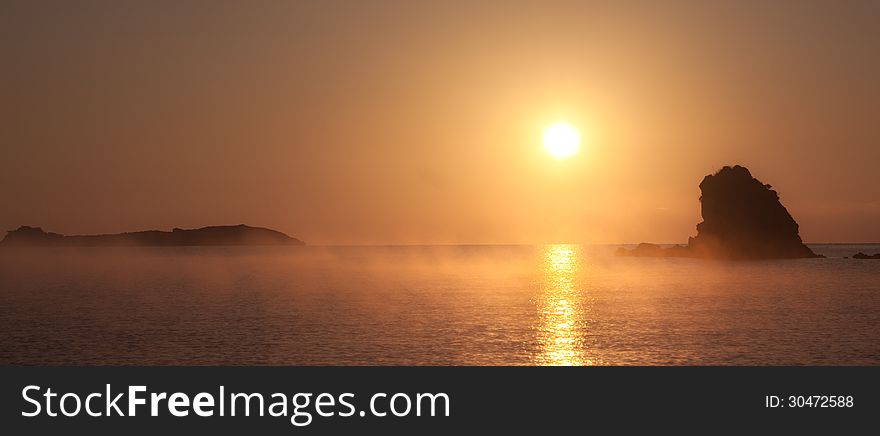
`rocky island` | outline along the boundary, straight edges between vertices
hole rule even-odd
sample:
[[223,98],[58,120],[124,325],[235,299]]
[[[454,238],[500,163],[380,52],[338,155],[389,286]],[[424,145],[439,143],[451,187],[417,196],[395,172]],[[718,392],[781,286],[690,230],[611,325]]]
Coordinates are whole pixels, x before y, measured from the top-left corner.
[[56,233],[46,232],[38,227],[22,226],[15,230],[9,231],[0,243],[1,247],[20,246],[40,246],[45,247],[68,246],[227,246],[254,245],[306,245],[303,241],[271,229],[241,225],[228,226],[212,226],[195,229],[186,229],[174,228],[171,232],[154,230],[113,234],[67,236]]
[[724,167],[715,174],[706,176],[700,184],[701,194],[700,198],[703,221],[696,226],[697,236],[688,238],[688,244],[666,248],[653,244],[644,243],[631,250],[620,248],[616,254],[620,256],[655,257],[687,257],[725,259],[770,259],[823,257],[816,254],[803,243],[799,235],[799,226],[780,201],[778,193],[752,176],[747,168],[737,165]]

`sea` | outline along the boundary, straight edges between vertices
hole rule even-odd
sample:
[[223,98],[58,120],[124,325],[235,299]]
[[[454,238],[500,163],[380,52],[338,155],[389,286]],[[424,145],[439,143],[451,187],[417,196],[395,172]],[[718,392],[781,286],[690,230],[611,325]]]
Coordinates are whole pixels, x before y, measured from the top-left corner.
[[880,245],[810,245],[828,258],[751,261],[614,257],[615,245],[558,245],[528,246],[485,245],[411,246],[74,248],[0,249],[0,365],[876,365],[880,364],[880,260],[852,260],[853,253],[880,253]]

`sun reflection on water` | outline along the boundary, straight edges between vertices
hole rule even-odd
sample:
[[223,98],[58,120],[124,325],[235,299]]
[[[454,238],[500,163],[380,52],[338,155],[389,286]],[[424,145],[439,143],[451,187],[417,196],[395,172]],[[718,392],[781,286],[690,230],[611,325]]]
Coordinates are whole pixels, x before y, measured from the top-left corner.
[[537,337],[540,350],[535,363],[541,365],[590,365],[594,363],[587,357],[581,330],[585,314],[582,291],[577,283],[581,247],[577,245],[545,245],[543,252],[543,275],[542,290],[537,302],[540,321],[537,331]]

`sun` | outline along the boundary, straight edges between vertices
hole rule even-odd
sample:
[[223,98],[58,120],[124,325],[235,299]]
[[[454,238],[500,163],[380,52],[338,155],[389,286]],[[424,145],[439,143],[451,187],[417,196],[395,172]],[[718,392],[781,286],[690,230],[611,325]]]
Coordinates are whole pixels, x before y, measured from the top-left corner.
[[578,152],[580,144],[580,135],[577,129],[568,123],[561,121],[548,126],[544,131],[543,136],[543,147],[550,155],[557,159],[565,159],[574,155]]

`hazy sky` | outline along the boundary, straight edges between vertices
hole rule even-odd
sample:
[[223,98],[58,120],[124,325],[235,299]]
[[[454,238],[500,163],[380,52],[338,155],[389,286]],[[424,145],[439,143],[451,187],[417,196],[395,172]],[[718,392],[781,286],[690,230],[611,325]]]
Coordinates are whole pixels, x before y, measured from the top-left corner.
[[[880,241],[880,1],[669,2],[359,1],[262,2],[176,1],[5,1],[0,4],[0,229],[27,224],[66,234],[244,223],[275,228],[312,243],[422,243],[685,242],[699,220],[698,183],[724,164],[742,164],[779,191],[806,241]],[[568,120],[585,137],[579,155],[557,161],[541,149],[541,130],[555,120]]]

